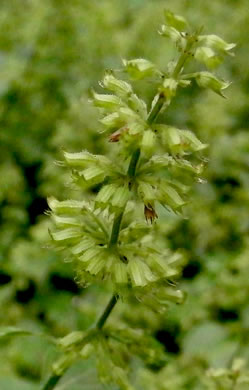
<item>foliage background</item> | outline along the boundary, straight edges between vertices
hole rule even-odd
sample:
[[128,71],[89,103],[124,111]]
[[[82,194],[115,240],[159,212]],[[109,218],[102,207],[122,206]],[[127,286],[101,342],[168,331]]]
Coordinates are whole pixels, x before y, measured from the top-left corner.
[[[48,246],[50,220],[44,213],[47,209],[46,197],[51,195],[63,199],[74,195],[66,185],[69,173],[53,163],[61,158],[61,150],[78,151],[84,149],[103,154],[110,146],[104,136],[99,134],[98,114],[88,103],[90,87],[98,90],[98,83],[106,68],[119,68],[122,58],[145,57],[163,67],[175,55],[174,48],[157,34],[158,25],[163,21],[163,9],[166,7],[184,16],[197,26],[203,25],[205,33],[216,33],[229,42],[237,42],[236,57],[229,59],[220,70],[220,75],[234,82],[227,92],[227,101],[211,93],[193,87],[176,98],[167,114],[167,121],[180,127],[193,129],[203,142],[211,144],[206,154],[209,161],[205,174],[205,183],[195,185],[187,220],[165,214],[165,238],[173,249],[183,248],[186,258],[181,285],[189,295],[183,305],[170,307],[166,314],[158,317],[138,305],[131,311],[123,304],[118,304],[109,321],[122,321],[133,326],[146,325],[158,340],[164,344],[168,359],[164,368],[157,373],[151,366],[147,372],[134,360],[134,381],[138,388],[158,389],[202,389],[211,388],[205,373],[209,367],[229,367],[234,357],[244,357],[248,368],[249,288],[248,191],[249,141],[247,125],[249,108],[249,76],[247,60],[249,15],[247,0],[218,0],[211,2],[179,0],[106,0],[89,2],[82,0],[2,0],[0,7],[0,195],[1,209],[0,250],[0,325],[15,326],[56,337],[62,336],[73,330],[85,329],[95,321],[109,297],[108,292],[97,286],[85,289],[79,288],[74,278],[72,266]],[[0,340],[0,389],[35,390],[46,375],[56,353],[49,340],[36,337],[4,338]],[[58,389],[97,389],[103,388],[97,381],[93,361],[73,366]],[[148,102],[154,96],[149,83],[136,86]]]

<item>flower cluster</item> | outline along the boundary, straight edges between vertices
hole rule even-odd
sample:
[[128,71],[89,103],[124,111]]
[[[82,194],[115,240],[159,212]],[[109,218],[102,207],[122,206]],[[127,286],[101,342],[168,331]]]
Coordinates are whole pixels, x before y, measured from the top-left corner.
[[[180,255],[176,254],[172,255],[169,250],[157,248],[154,242],[155,238],[151,227],[145,222],[132,222],[120,231],[119,240],[119,244],[111,247],[109,243],[111,233],[105,226],[110,225],[112,220],[108,221],[109,213],[104,210],[97,208],[96,204],[78,201],[59,201],[51,197],[48,201],[50,207],[53,212],[52,217],[58,229],[51,233],[52,238],[57,245],[63,249],[69,250],[71,256],[78,262],[79,272],[87,281],[91,280],[90,276],[98,277],[99,280],[110,278],[116,286],[116,290],[119,289],[118,285],[130,284],[135,287],[144,286],[157,280],[165,278],[171,279],[178,274],[178,266]],[[113,201],[111,208],[117,209]],[[116,200],[116,192],[113,199]]]
[[[85,278],[95,276],[102,280],[110,278],[118,289],[117,285],[145,286],[158,280],[167,279],[179,273],[174,266],[174,256],[163,248],[157,247],[153,233],[153,229],[141,221],[135,223],[131,217],[128,226],[122,226],[122,221],[125,217],[127,206],[143,204],[146,221],[152,223],[158,216],[155,205],[160,204],[167,209],[179,214],[188,200],[187,193],[191,185],[202,172],[203,164],[200,154],[207,145],[202,143],[189,129],[180,129],[157,121],[157,117],[170,103],[179,87],[187,87],[193,77],[201,87],[209,88],[220,94],[229,84],[220,80],[213,74],[205,71],[188,74],[182,73],[186,62],[193,56],[199,61],[206,63],[205,58],[210,58],[210,50],[219,51],[220,58],[229,52],[235,45],[227,43],[215,35],[200,35],[181,30],[189,27],[184,18],[165,11],[166,24],[161,27],[160,33],[173,41],[181,52],[179,60],[169,65],[166,71],[160,70],[147,59],[123,60],[124,70],[131,79],[154,78],[158,91],[149,110],[144,100],[137,96],[130,82],[118,79],[111,70],[106,73],[100,85],[111,93],[103,94],[92,92],[92,103],[100,109],[101,124],[108,133],[109,141],[118,145],[118,151],[113,159],[100,155],[94,155],[86,151],[75,153],[64,152],[65,164],[71,169],[73,182],[83,190],[98,185],[100,189],[95,198],[88,202],[64,201],[60,202],[51,198],[49,203],[57,230],[51,233],[55,243],[70,250],[71,255],[78,263],[77,267]],[[113,230],[109,229],[112,224]]]

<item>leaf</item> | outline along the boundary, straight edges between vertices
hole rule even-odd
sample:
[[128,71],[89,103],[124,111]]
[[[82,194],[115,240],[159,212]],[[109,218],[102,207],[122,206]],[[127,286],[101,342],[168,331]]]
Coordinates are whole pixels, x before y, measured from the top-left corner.
[[[55,343],[56,339],[49,335],[45,333],[38,333],[40,332],[35,333],[28,330],[25,330],[20,328],[9,326],[5,326],[7,327],[1,327],[0,330],[0,339],[3,338],[13,337],[18,336],[34,336],[46,338],[48,340],[53,343]],[[1,386],[0,388],[1,390]]]
[[8,326],[9,327],[1,327],[0,330],[0,338],[16,336],[18,336],[33,335],[33,333],[31,332],[20,328]]

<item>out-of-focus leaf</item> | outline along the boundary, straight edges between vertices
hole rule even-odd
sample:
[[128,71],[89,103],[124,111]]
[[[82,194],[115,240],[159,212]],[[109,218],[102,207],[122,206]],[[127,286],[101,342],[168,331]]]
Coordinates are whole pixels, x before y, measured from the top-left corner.
[[11,327],[10,326],[6,327],[1,327],[0,330],[0,338],[9,337],[18,336],[22,336],[33,335],[33,333],[29,331],[27,331],[23,329],[15,327]]

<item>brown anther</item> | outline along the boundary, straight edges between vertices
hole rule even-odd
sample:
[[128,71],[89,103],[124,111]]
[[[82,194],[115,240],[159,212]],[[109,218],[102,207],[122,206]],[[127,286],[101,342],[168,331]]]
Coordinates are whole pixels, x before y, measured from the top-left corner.
[[110,135],[109,136],[109,142],[118,142],[120,138],[121,134],[121,133],[120,129],[116,131]]
[[128,128],[127,127],[123,127],[119,129],[113,133],[109,136],[109,142],[117,142],[119,141],[121,136],[123,132],[128,130]]
[[158,216],[155,210],[152,205],[148,203],[148,204],[144,206],[144,212],[145,218],[147,222],[150,221],[152,225],[153,221],[154,223],[155,218],[158,218]]

